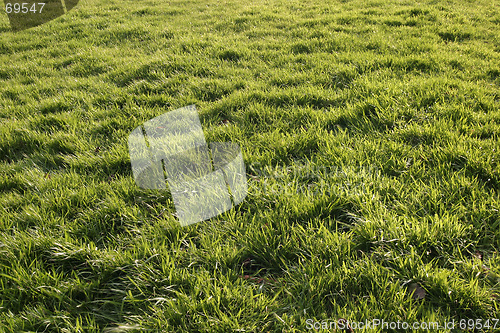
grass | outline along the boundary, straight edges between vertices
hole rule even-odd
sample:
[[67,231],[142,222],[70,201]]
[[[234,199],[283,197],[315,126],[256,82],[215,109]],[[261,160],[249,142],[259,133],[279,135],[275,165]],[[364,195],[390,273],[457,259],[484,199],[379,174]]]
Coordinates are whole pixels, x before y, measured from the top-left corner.
[[[116,1],[84,0],[68,14],[39,27],[16,33],[10,31],[6,14],[0,18],[0,330],[7,332],[137,332],[147,330],[169,332],[308,332],[307,320],[332,320],[439,321],[500,318],[500,196],[499,154],[500,112],[500,7],[494,0],[378,1],[283,1]],[[135,127],[160,114],[190,104],[197,104],[207,141],[232,141],[242,146],[249,182],[249,196],[236,208],[209,221],[182,228],[173,215],[175,211],[169,192],[142,190],[133,183],[126,138]],[[416,297],[408,286],[426,291],[424,297]]]

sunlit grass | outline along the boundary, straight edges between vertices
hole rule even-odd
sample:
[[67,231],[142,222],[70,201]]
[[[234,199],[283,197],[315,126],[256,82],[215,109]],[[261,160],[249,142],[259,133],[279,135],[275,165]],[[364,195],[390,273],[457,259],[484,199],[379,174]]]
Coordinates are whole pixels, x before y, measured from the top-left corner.
[[[439,321],[499,318],[500,272],[499,153],[500,107],[500,9],[494,1],[279,1],[86,1],[64,16],[39,27],[16,33],[10,32],[6,15],[0,16],[0,327],[3,331],[102,332],[153,330],[171,332],[306,332],[306,319],[332,320]],[[197,104],[207,141],[233,141],[242,147],[249,183],[248,197],[237,208],[209,221],[181,228],[169,192],[143,190],[134,185],[126,138],[135,127],[156,116],[189,104]],[[426,291],[423,300],[412,296],[407,287],[415,283]]]

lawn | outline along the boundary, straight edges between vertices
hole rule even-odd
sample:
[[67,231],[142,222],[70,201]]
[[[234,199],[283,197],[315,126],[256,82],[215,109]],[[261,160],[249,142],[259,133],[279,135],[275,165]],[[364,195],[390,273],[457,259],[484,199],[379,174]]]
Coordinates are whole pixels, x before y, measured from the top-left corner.
[[[314,332],[318,325],[344,318],[352,323],[377,319],[389,322],[455,322],[455,328],[440,332],[458,331],[478,319],[485,332],[500,331],[500,259],[500,4],[493,0],[322,0],[172,0],[82,0],[75,8],[59,18],[29,30],[12,33],[5,11],[0,18],[0,332]],[[242,148],[248,182],[248,197],[237,207],[210,220],[181,228],[169,191],[140,189],[134,181],[126,142],[132,129],[163,113],[191,104],[197,105],[207,142],[235,142]],[[354,331],[380,332],[382,327]]]

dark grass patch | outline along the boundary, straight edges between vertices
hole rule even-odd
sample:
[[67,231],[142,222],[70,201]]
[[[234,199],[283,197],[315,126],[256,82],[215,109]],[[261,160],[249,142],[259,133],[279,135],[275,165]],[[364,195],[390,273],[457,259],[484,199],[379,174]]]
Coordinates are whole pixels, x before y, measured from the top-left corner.
[[181,62],[166,59],[163,61],[156,61],[145,64],[137,68],[130,68],[126,71],[116,73],[110,73],[111,81],[115,83],[121,88],[130,84],[134,81],[145,80],[151,81],[163,79],[178,74],[186,73],[191,67],[189,64]]
[[215,80],[204,80],[192,88],[195,97],[202,101],[206,101],[213,102],[222,98],[232,93],[236,90],[244,87],[244,82],[239,82],[233,85],[223,82]]
[[24,193],[28,188],[26,181],[20,178],[14,174],[5,174],[4,177],[0,183],[0,191],[5,192],[12,192],[14,191],[20,193]]
[[291,52],[295,54],[304,54],[311,53],[312,51],[311,47],[309,45],[302,43],[297,43],[291,46]]
[[15,130],[0,143],[1,159],[6,162],[17,161],[29,156],[30,155],[39,150],[44,146],[44,142],[41,136],[36,134],[32,132],[19,130]]
[[73,108],[73,106],[71,102],[66,99],[62,97],[58,97],[60,98],[54,98],[48,99],[41,101],[37,107],[38,111],[43,114],[60,113],[74,109]]
[[50,114],[34,120],[30,124],[32,129],[42,131],[48,133],[52,133],[66,130],[69,126],[67,122],[64,117],[60,117]]
[[219,53],[218,53],[217,57],[222,60],[228,61],[235,62],[239,61],[243,56],[240,52],[233,50],[225,50]]
[[444,31],[438,32],[438,36],[444,41],[449,42],[462,42],[471,39],[472,35],[471,33],[463,31],[459,31],[454,30],[450,31]]
[[100,43],[107,45],[114,45],[118,44],[129,43],[132,41],[136,41],[143,42],[147,40],[151,40],[153,37],[149,30],[137,26],[135,27],[123,27],[111,29],[108,29],[102,32],[99,37]]
[[402,21],[398,20],[387,20],[383,22],[385,23],[385,24],[392,27],[399,27],[403,25],[404,23]]
[[492,80],[498,80],[500,77],[500,70],[496,69],[491,69],[486,72],[487,77]]

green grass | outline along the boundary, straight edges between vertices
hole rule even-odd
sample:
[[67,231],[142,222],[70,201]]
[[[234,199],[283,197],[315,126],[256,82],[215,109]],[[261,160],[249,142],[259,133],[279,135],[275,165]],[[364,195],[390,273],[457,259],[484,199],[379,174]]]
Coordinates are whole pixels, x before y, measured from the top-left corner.
[[[5,13],[0,18],[0,330],[7,332],[138,332],[144,330],[171,332],[305,332],[307,319],[330,320],[440,321],[500,318],[500,172],[500,7],[494,0],[352,1],[275,0],[265,1],[115,1],[85,0],[66,15],[37,28],[11,33]],[[169,192],[138,189],[133,180],[127,146],[128,135],[135,127],[160,114],[190,104],[197,104],[207,141],[233,141],[242,147],[249,183],[249,196],[236,208],[209,221],[181,228]],[[408,286],[416,283],[427,292],[423,299],[413,298]]]

